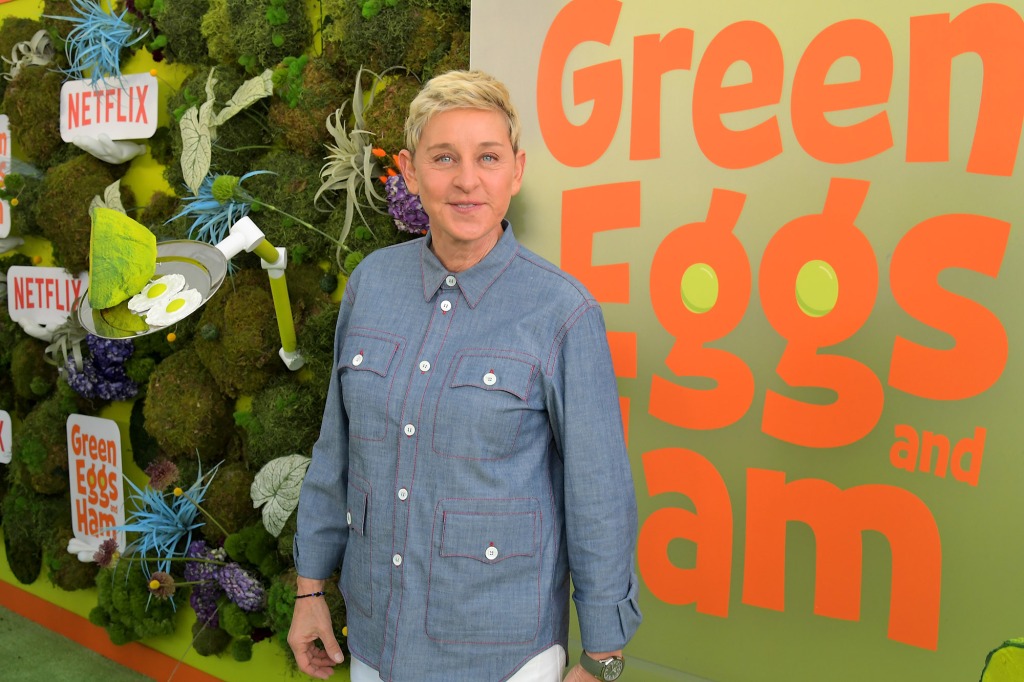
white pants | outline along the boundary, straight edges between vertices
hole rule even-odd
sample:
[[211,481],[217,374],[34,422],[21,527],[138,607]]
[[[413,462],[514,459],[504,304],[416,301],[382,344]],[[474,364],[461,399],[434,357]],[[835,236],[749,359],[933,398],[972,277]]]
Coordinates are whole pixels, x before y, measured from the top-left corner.
[[[507,680],[507,682],[559,682],[566,666],[566,652],[561,646],[556,644],[537,655],[524,665],[520,670]],[[350,667],[351,682],[380,682],[378,671],[354,657],[350,657]]]

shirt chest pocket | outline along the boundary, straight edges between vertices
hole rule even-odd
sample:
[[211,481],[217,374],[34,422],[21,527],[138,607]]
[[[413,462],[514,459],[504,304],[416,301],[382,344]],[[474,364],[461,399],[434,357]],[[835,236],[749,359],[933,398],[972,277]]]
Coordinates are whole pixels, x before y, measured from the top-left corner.
[[503,459],[513,453],[523,425],[524,418],[532,411],[529,398],[538,371],[535,359],[522,354],[507,352],[482,352],[471,351],[459,353],[455,358],[438,398],[432,440],[433,451],[441,456],[479,460]]
[[400,339],[384,332],[352,332],[345,339],[338,362],[338,369],[344,406],[348,419],[350,437],[366,440],[380,441],[386,439],[388,424],[387,416],[392,385],[401,347]]
[[540,568],[539,531],[540,515],[536,500],[443,500],[435,513],[435,528],[440,530],[440,538],[435,530],[427,599],[426,628],[428,636],[439,641],[470,643],[519,643],[531,641],[536,637],[540,610],[539,574]]

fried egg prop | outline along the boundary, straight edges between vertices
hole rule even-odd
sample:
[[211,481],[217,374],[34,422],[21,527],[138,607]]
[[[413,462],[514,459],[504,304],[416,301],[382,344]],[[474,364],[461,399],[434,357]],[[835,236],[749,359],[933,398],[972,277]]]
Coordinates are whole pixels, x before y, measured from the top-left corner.
[[185,289],[186,281],[182,275],[173,273],[162,276],[147,283],[141,292],[132,297],[127,304],[130,311],[137,313],[142,313],[148,311],[160,302],[162,298],[173,296]]
[[185,289],[176,294],[161,297],[146,315],[146,323],[154,327],[163,327],[174,323],[182,319],[200,307],[203,301],[202,295],[195,289]]

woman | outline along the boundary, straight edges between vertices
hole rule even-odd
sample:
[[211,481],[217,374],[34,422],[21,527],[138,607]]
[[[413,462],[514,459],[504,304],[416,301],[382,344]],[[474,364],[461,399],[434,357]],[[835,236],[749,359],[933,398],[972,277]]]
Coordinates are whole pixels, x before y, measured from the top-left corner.
[[[570,572],[585,654],[584,666],[606,680],[616,679],[622,667],[621,651],[640,623],[632,561],[637,529],[636,504],[601,310],[580,283],[518,244],[505,217],[512,196],[520,190],[525,164],[519,120],[504,85],[484,73],[450,72],[430,80],[411,104],[400,165],[410,191],[419,195],[431,222],[427,237],[374,252],[352,273],[341,304],[335,346],[335,365],[321,431],[300,497],[295,548],[298,595],[289,640],[301,670],[324,679],[342,659],[321,594],[325,579],[340,565],[354,680],[558,681],[565,666]],[[569,677],[581,681],[595,679],[578,664]]]

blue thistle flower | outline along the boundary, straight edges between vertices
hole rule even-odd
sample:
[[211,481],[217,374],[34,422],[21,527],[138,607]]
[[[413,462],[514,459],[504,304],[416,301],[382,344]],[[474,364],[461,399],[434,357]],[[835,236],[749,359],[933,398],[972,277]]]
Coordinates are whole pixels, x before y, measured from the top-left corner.
[[197,195],[184,197],[181,201],[186,204],[183,210],[166,221],[170,222],[182,217],[193,217],[194,219],[188,233],[189,238],[215,245],[228,236],[230,227],[240,219],[248,214],[254,199],[241,188],[241,183],[255,175],[269,173],[271,171],[251,171],[239,177],[227,175],[209,175],[202,181]]
[[127,7],[120,15],[107,14],[99,3],[88,0],[71,0],[72,7],[78,15],[73,17],[45,15],[50,18],[72,22],[75,26],[66,36],[66,52],[70,67],[60,70],[70,79],[84,79],[86,71],[90,73],[91,84],[95,86],[98,81],[106,82],[106,76],[112,76],[120,83],[122,77],[120,63],[121,51],[145,38],[149,29],[136,35],[137,29],[123,19],[128,11]]
[[[216,466],[207,475],[203,475],[201,469],[194,484],[180,495],[168,494],[148,488],[141,489],[128,478],[123,478],[131,489],[128,496],[135,508],[128,523],[111,528],[139,534],[127,546],[125,554],[140,554],[144,557],[154,556],[157,571],[170,572],[171,558],[184,556],[192,539],[192,532],[204,525],[204,521],[197,519],[199,512],[198,504],[202,501],[217,470]],[[142,569],[148,581],[152,576],[148,561],[142,560]]]

